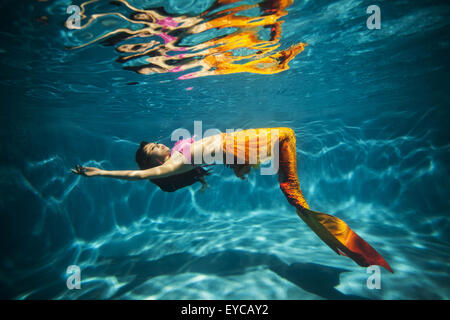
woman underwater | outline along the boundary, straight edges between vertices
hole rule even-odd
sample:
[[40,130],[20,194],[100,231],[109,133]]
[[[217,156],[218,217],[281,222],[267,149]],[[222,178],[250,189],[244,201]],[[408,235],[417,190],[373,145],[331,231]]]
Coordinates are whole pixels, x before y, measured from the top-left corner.
[[172,149],[162,144],[142,142],[136,153],[136,160],[141,170],[108,171],[93,167],[85,167],[77,166],[72,172],[87,177],[98,176],[129,180],[136,180],[149,179],[164,191],[171,192],[199,181],[205,186],[204,176],[209,173],[200,166],[210,164],[212,158],[231,167],[239,178],[245,179],[245,175],[254,167],[269,159],[278,158],[278,178],[281,189],[290,204],[295,207],[298,215],[328,246],[338,254],[349,257],[361,266],[379,265],[393,272],[389,265],[379,253],[347,226],[345,222],[331,215],[310,210],[301,190],[297,174],[296,143],[295,134],[292,129],[284,127],[276,128],[251,129],[228,133],[222,133],[210,136],[197,141],[192,138],[178,141]]

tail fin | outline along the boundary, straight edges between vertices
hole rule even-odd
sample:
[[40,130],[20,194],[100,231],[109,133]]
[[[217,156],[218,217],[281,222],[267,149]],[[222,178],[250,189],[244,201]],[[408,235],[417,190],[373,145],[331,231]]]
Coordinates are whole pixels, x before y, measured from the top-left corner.
[[297,214],[319,237],[323,241],[333,250],[337,253],[348,257],[355,261],[358,265],[365,267],[372,265],[378,265],[383,267],[393,273],[393,271],[389,265],[381,255],[372,247],[352,230],[348,226],[345,222],[331,215],[310,210],[305,208],[297,207]]
[[[297,171],[296,139],[294,130],[281,126],[280,128],[265,128],[244,130],[222,135],[224,156],[232,155],[236,159],[244,160],[243,164],[250,165],[250,154],[267,154],[272,156],[278,154],[279,165],[278,174],[280,188],[290,204],[295,207],[300,218],[333,250],[337,253],[349,257],[361,266],[379,265],[393,272],[389,265],[379,253],[347,226],[345,222],[333,216],[319,212],[311,211],[301,191]],[[240,175],[239,166],[235,172]]]

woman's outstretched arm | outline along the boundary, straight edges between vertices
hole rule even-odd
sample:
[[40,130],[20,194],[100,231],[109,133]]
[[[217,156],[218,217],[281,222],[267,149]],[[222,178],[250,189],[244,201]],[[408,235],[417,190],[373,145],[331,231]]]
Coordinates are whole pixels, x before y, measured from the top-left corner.
[[174,155],[162,165],[152,168],[144,170],[113,170],[115,171],[105,170],[94,167],[84,167],[77,165],[75,169],[71,169],[73,173],[81,175],[87,177],[93,177],[97,176],[102,177],[106,177],[118,179],[135,181],[136,180],[150,179],[167,177],[175,174],[179,174],[187,171],[193,168],[188,168],[188,165],[184,164],[183,158],[178,155]]

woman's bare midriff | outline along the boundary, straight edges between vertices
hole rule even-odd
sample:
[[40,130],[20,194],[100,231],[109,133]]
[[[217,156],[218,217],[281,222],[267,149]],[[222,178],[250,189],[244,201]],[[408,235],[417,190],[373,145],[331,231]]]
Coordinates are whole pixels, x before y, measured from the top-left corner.
[[208,158],[214,157],[216,152],[220,152],[221,155],[223,151],[223,138],[226,133],[221,133],[216,135],[210,136],[194,142],[191,146],[191,154],[192,164],[196,165],[211,164]]

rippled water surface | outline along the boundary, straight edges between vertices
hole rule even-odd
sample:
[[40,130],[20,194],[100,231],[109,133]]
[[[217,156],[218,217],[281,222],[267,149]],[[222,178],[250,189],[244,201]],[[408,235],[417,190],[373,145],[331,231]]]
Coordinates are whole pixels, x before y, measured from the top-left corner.
[[[450,6],[444,1],[380,1],[381,29],[369,30],[366,25],[368,1],[297,1],[281,7],[264,7],[264,1],[243,1],[227,5],[210,0],[130,1],[101,1],[85,4],[82,28],[69,30],[65,25],[69,1],[10,1],[2,1],[0,42],[1,156],[1,231],[0,298],[17,299],[295,299],[450,299],[449,148],[449,84]],[[211,188],[201,194],[199,184],[171,193],[164,193],[147,181],[130,182],[100,178],[87,179],[70,174],[70,168],[77,164],[114,169],[138,169],[133,156],[141,140],[158,141],[172,147],[171,132],[178,127],[193,131],[194,121],[202,121],[203,130],[289,126],[296,131],[299,178],[310,208],[340,217],[384,256],[396,273],[381,271],[381,290],[369,290],[365,284],[369,274],[349,259],[335,254],[300,220],[279,189],[277,178],[252,172],[247,181],[241,181],[228,169],[217,165],[208,179]],[[66,267],[77,264],[81,269],[81,290],[66,289]],[[158,14],[159,26],[141,24],[144,9]],[[234,15],[220,11],[236,9]]]

